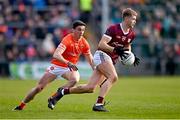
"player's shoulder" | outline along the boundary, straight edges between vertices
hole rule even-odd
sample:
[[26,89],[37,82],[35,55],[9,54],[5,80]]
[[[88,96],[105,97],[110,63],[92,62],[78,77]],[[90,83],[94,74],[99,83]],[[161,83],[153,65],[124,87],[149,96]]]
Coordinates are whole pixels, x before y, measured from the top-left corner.
[[72,43],[72,34],[70,33],[65,36],[63,38],[61,42],[61,44],[63,44],[67,46],[68,45]]
[[85,41],[84,40],[86,41],[87,39],[83,36],[81,36],[81,40]]
[[72,39],[72,33],[71,33],[67,34],[67,35],[63,37],[62,41],[66,41],[70,42]]
[[81,41],[80,44],[88,44],[87,40],[83,35],[80,40]]
[[67,34],[67,35],[62,38],[64,39],[72,39],[72,33],[71,33]]
[[119,24],[113,24],[109,25],[108,29],[113,29],[119,27]]
[[116,27],[116,24],[110,24],[108,27],[108,29],[112,29]]
[[111,32],[111,33],[115,33],[113,32],[120,30],[120,24],[111,24],[108,28],[107,30]]

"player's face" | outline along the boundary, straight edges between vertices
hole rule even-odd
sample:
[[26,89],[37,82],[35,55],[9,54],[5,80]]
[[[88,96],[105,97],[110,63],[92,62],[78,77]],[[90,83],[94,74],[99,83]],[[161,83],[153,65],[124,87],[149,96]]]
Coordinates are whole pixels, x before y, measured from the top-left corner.
[[136,23],[136,18],[138,18],[134,15],[132,15],[132,16],[128,18],[128,26],[132,28],[134,27]]
[[77,26],[74,30],[74,34],[78,37],[76,38],[80,38],[82,35],[83,37],[83,35],[85,31],[85,26]]

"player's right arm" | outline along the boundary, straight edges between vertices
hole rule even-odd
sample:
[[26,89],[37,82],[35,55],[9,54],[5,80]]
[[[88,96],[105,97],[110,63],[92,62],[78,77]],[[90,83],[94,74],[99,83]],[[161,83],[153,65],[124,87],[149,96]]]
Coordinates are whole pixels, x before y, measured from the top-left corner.
[[109,45],[108,44],[109,41],[110,43],[111,37],[106,35],[105,33],[100,41],[99,46],[98,44],[98,48],[106,52],[114,52],[120,56],[121,57],[125,57],[125,54],[128,54],[123,52],[125,51],[127,51],[129,50],[125,48],[125,49],[122,47],[121,46],[113,47]]
[[110,26],[106,31],[104,35],[102,37],[99,43],[98,48],[106,52],[112,52],[110,53],[114,52],[120,56],[121,56],[121,57],[125,55],[126,53],[123,52],[128,50],[123,48],[124,47],[119,46],[113,47],[107,44],[111,41],[111,40],[114,35],[115,31],[115,30],[114,26]]
[[76,67],[77,66],[67,60],[62,56],[63,52],[65,51],[67,46],[68,46],[68,42],[65,41],[67,40],[62,40],[62,41],[58,46],[55,51],[53,55],[53,57],[63,63],[67,64],[67,65],[71,72],[72,71],[76,71],[79,69]]
[[68,61],[65,59],[64,58],[62,55],[62,53],[66,50],[66,46],[62,43],[60,43],[58,47],[56,49],[53,55],[53,57],[63,63],[68,64],[69,61]]
[[109,45],[108,46],[108,41],[109,43],[112,38],[109,36],[105,34],[104,34],[101,39],[99,43],[98,48],[106,52],[113,52],[114,48],[115,47],[113,47]]

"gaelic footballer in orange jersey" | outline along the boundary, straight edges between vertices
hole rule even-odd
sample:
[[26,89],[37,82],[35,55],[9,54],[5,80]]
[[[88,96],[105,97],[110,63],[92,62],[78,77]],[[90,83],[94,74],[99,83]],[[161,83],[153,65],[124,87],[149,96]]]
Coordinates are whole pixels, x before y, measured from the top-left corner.
[[[84,54],[85,57],[88,62],[93,69],[94,69],[93,59],[92,55],[90,51],[90,47],[88,43],[84,37],[83,36],[83,35],[85,31],[85,26],[87,25],[81,21],[78,20],[74,22],[72,28],[72,33],[71,33],[64,37],[62,41],[56,49],[53,55],[53,57],[51,61],[51,65],[47,68],[47,70],[42,77],[38,83],[26,96],[19,105],[14,108],[14,110],[23,110],[26,104],[27,103],[31,101],[34,97],[46,87],[46,85],[53,81],[58,77],[56,76],[60,76],[69,81],[64,85],[59,88],[70,88],[74,86],[79,80],[80,79],[80,75],[77,68],[76,63],[78,62],[80,54]],[[53,94],[56,95],[56,94],[57,93]],[[53,107],[50,108],[53,109]]]
[[[62,55],[64,58],[65,59],[74,64],[76,64],[78,62],[79,58],[80,55],[83,54],[87,54],[85,55],[91,54],[89,45],[85,38],[83,36],[77,41],[73,39],[73,34],[71,33],[64,37],[64,38],[59,45],[58,48],[62,49],[61,50]],[[55,58],[54,57],[51,61],[52,64],[59,65],[57,66],[67,67],[67,64],[60,61]]]

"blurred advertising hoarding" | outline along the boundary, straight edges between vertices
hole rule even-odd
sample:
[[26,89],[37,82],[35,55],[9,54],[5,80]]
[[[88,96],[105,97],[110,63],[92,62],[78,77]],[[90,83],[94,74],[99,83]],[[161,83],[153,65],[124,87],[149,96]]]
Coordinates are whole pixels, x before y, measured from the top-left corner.
[[[49,65],[50,67],[50,63],[48,62],[26,62],[22,63],[10,63],[10,71],[11,77],[16,78],[23,79],[27,80],[25,79],[33,79],[37,80],[41,78],[46,70]],[[82,79],[83,79],[87,80],[90,76],[92,74],[92,70],[89,64],[85,62],[79,62],[77,66],[78,66],[79,71],[81,78]],[[60,77],[59,75],[58,77]]]

